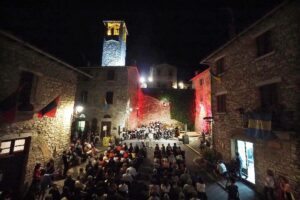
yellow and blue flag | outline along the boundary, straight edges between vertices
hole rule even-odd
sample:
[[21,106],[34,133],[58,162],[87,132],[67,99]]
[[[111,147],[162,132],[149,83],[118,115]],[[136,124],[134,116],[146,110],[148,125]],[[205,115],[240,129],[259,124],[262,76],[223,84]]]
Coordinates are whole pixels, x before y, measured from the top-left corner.
[[274,134],[272,132],[272,114],[270,113],[251,113],[248,120],[248,127],[246,131],[246,133],[248,136],[264,140],[270,139],[274,138]]
[[210,69],[210,73],[213,78],[218,81],[221,82],[221,76],[218,75],[213,72],[212,69]]

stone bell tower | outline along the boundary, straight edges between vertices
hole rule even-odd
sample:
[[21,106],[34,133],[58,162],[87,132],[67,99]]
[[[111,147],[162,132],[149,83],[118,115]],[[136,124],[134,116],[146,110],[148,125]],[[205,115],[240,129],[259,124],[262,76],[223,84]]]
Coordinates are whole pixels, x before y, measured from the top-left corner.
[[103,44],[102,61],[102,67],[110,66],[125,66],[126,54],[126,38],[128,33],[125,22],[123,21],[114,21],[111,20],[107,21],[103,21],[103,22],[105,26],[105,31]]

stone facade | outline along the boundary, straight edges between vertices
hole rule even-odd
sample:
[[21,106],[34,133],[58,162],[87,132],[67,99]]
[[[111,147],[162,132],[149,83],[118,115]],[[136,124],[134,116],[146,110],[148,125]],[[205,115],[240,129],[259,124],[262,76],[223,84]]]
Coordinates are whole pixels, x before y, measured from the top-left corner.
[[210,129],[210,125],[209,120],[205,120],[204,117],[210,117],[212,116],[211,111],[211,77],[209,69],[206,70],[198,74],[194,77],[193,77],[191,81],[192,81],[193,88],[195,91],[195,130],[197,133],[201,133],[202,131],[206,133],[209,133]]
[[[214,147],[217,151],[221,152],[226,162],[230,161],[233,157],[236,150],[236,140],[247,141],[253,143],[254,151],[255,183],[257,190],[262,191],[264,179],[267,169],[272,169],[275,173],[276,179],[280,176],[284,176],[288,178],[294,191],[295,198],[300,200],[300,168],[299,157],[300,153],[299,134],[299,93],[299,82],[300,78],[299,67],[300,63],[299,48],[300,37],[299,32],[300,25],[299,20],[300,7],[299,2],[293,1],[287,1],[276,8],[264,17],[210,55],[201,62],[209,62],[216,73],[217,61],[224,57],[224,64],[225,68],[221,75],[221,81],[212,79],[212,109],[214,120],[213,130],[214,140]],[[279,129],[273,129],[277,137],[271,141],[266,141],[245,136],[245,114],[257,110],[261,105],[260,88],[269,84],[276,84],[278,101],[282,108],[280,122],[284,125]],[[258,37],[270,30],[270,35],[272,50],[264,55],[257,57],[257,47]],[[226,95],[226,110],[222,112],[218,112],[217,103],[217,98],[221,95]]]
[[[70,137],[71,118],[73,111],[77,79],[78,73],[85,75],[74,68],[30,45],[8,34],[1,32],[0,37],[0,66],[1,70],[0,77],[0,88],[1,92],[0,97],[1,101],[7,97],[17,89],[20,82],[21,73],[25,71],[33,74],[34,78],[34,82],[30,92],[30,102],[33,106],[33,110],[29,111],[23,111],[17,110],[14,123],[0,123],[0,142],[14,140],[20,138],[26,138],[26,143],[22,158],[23,160],[19,169],[14,169],[22,171],[18,188],[24,192],[30,184],[34,167],[37,161],[43,164],[53,157],[57,165],[58,159],[62,152],[69,145]],[[38,118],[36,114],[58,96],[60,97],[55,117],[48,117]],[[13,151],[8,154],[0,154],[0,162],[7,164],[6,159],[10,156],[20,155],[20,152],[16,153]],[[7,175],[4,169],[4,177]]]
[[147,80],[146,80],[148,89],[149,88],[177,88],[177,68],[174,66],[173,66],[166,63],[162,64],[156,65],[150,67],[150,72],[149,77],[153,78],[151,82]]
[[[110,134],[118,137],[118,132],[124,128],[132,129],[136,127],[137,125],[138,100],[139,84],[138,72],[136,67],[125,67],[90,67],[80,68],[84,71],[92,75],[94,78],[87,80],[80,80],[78,86],[76,97],[76,105],[83,105],[84,109],[82,113],[85,115],[85,119],[81,119],[91,123],[93,119],[97,119],[97,132],[101,132],[105,121],[110,123]],[[113,92],[113,100],[112,104],[106,101],[106,96],[107,92]],[[81,101],[83,92],[88,92],[86,102]],[[109,73],[115,74],[109,77]]]

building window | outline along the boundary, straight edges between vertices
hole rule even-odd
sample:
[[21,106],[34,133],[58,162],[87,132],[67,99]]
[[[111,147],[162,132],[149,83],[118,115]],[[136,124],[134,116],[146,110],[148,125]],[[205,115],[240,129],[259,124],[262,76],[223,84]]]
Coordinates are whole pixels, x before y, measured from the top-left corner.
[[20,91],[18,101],[20,105],[19,104],[18,110],[23,111],[32,111],[33,109],[33,105],[31,104],[33,99],[32,99],[34,95],[35,90],[36,82],[37,79],[33,73],[25,71],[24,70],[21,74],[19,83]]
[[0,148],[1,148],[0,154],[6,154],[10,153],[10,150],[12,141],[2,141],[1,144]]
[[225,59],[224,58],[220,58],[220,59],[216,61],[216,72],[218,75],[224,73],[224,67]]
[[168,72],[168,76],[171,77],[173,76],[173,70],[171,68]]
[[222,112],[226,112],[226,95],[224,94],[225,95],[221,95],[217,96],[217,112],[222,113]]
[[113,92],[106,92],[106,103],[109,104],[113,104]]
[[259,88],[260,94],[261,107],[263,111],[270,112],[277,104],[278,106],[278,97],[277,88],[277,84],[273,83],[275,84],[271,84],[262,86]]
[[271,40],[271,31],[267,31],[256,38],[257,52],[257,56],[259,57],[268,53],[272,51],[273,50]]
[[82,91],[80,95],[80,102],[83,103],[87,103],[88,99],[88,92],[86,91]]
[[115,78],[115,70],[108,70],[107,73],[107,80],[114,80]]
[[26,140],[27,139],[23,138],[21,139],[17,139],[5,141],[2,141],[0,145],[0,155],[10,154],[18,152],[23,152],[25,150]]
[[25,139],[17,139],[16,141],[15,139],[14,145],[13,152],[23,151],[25,147]]
[[157,76],[160,76],[161,74],[161,70],[159,69],[157,69]]
[[202,79],[201,80],[200,78],[199,83],[201,87],[204,83],[204,80]]

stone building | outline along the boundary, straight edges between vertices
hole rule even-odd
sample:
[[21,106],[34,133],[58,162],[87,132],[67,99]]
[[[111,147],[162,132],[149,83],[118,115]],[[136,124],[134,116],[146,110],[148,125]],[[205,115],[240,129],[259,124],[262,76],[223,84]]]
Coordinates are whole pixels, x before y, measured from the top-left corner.
[[[15,195],[23,194],[31,183],[32,176],[34,167],[37,162],[43,164],[51,158],[57,159],[65,148],[69,145],[70,137],[71,118],[72,116],[76,90],[77,76],[81,75],[86,77],[90,76],[59,60],[46,53],[11,35],[4,32],[0,32],[0,71],[0,99],[1,105],[0,140],[1,144],[0,159],[0,190],[11,189]],[[37,113],[55,99],[59,96],[59,101],[57,101],[56,113],[52,113],[53,117],[46,117],[38,118]],[[10,113],[4,113],[10,109]],[[21,199],[17,196],[16,199]]]
[[[167,89],[173,88],[177,89],[177,68],[174,66],[165,63],[163,64],[155,65],[150,67],[150,71],[149,76],[147,81],[146,79],[147,84],[147,88],[169,88]],[[150,79],[151,81],[148,80]]]
[[[222,81],[212,80],[212,110],[214,121],[213,130],[215,149],[221,153],[227,162],[234,158],[235,152],[239,152],[243,160],[243,173],[248,174],[246,180],[252,184],[261,192],[267,168],[273,170],[277,180],[282,176],[287,177],[294,191],[296,199],[300,199],[300,168],[299,117],[299,83],[300,78],[299,67],[300,63],[299,48],[300,37],[299,30],[300,7],[298,1],[286,1],[278,6],[248,28],[205,58],[201,62],[209,63],[213,71]],[[272,114],[272,123],[266,119],[258,127],[263,128],[265,123],[272,124],[272,132],[276,137],[267,140],[249,136],[244,133],[251,128],[249,123],[253,112],[262,115],[268,113]]]
[[136,67],[125,66],[123,67],[90,67],[81,69],[94,77],[90,79],[82,78],[84,79],[79,79],[76,97],[76,105],[83,106],[84,110],[80,113],[78,113],[77,124],[77,130],[83,130],[88,126],[90,130],[97,133],[101,133],[101,137],[113,135],[118,137],[118,133],[124,128],[132,129],[136,127],[138,122],[137,120],[139,108],[138,102],[139,92],[138,72]]
[[102,66],[86,67],[80,69],[88,73],[93,77],[88,79],[83,77],[79,81],[76,96],[76,105],[84,108],[83,112],[77,113],[76,117],[75,132],[85,132],[89,131],[100,133],[101,137],[113,135],[117,137],[121,130],[126,129],[132,129],[136,127],[138,123],[139,107],[138,98],[141,94],[139,82],[139,75],[137,67],[129,66],[125,66],[126,54],[126,45],[127,29],[124,21],[104,21],[105,29],[102,57]]
[[207,69],[200,73],[191,79],[193,88],[195,91],[195,131],[198,133],[204,132],[208,134],[210,133],[211,123],[211,115],[212,117],[211,110],[211,75],[209,69]]

